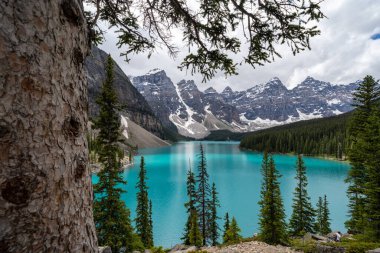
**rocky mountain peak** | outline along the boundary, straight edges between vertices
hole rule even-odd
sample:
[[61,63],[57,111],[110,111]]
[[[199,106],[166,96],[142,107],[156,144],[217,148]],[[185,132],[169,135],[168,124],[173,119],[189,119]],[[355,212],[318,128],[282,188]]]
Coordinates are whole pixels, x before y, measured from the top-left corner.
[[308,76],[304,81],[299,84],[296,88],[309,88],[321,90],[325,88],[331,88],[331,83],[318,80],[312,77]]
[[258,85],[252,87],[246,90],[246,97],[251,98],[253,98],[261,94],[280,94],[285,93],[288,91],[284,84],[283,84],[279,78],[275,77],[274,77],[266,83],[262,83]]
[[157,68],[155,68],[151,70],[147,73],[145,74],[148,75],[155,75],[157,74],[162,75],[166,75],[166,72],[164,70]]
[[198,89],[196,85],[193,80],[181,80],[181,81],[177,83],[178,88],[182,91],[186,90],[187,91],[193,91],[198,90]]
[[222,92],[222,94],[229,94],[233,93],[233,91],[231,87],[229,86],[227,86]]
[[264,85],[265,89],[287,89],[286,87],[278,77],[275,77],[271,79],[265,84]]
[[217,91],[212,87],[207,88],[204,92],[204,94],[210,94],[217,93]]
[[307,76],[305,80],[303,81],[306,82],[311,82],[318,81],[316,79],[310,76]]
[[267,82],[281,82],[281,81],[278,77],[274,77],[272,78]]

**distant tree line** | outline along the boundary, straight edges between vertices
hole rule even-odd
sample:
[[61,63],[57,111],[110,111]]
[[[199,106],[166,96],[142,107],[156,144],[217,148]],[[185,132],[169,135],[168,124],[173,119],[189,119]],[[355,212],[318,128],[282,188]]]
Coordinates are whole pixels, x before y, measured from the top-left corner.
[[333,156],[339,159],[344,159],[351,141],[348,137],[348,123],[352,113],[346,113],[341,115],[323,119],[319,119],[297,122],[292,124],[265,129],[260,131],[254,132],[246,136],[241,140],[240,147],[247,149],[263,152],[263,151],[283,153],[292,153],[319,156],[326,155]]

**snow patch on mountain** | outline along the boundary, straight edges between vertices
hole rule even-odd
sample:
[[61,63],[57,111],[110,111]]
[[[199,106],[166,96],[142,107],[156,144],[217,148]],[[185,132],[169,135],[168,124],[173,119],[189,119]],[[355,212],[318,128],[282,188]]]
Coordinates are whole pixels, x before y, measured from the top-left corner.
[[283,121],[264,119],[260,117],[256,117],[255,119],[247,119],[245,115],[247,113],[241,113],[240,116],[240,120],[245,123],[249,126],[245,129],[249,131],[254,131],[263,129],[275,126],[277,126],[291,123],[304,120],[308,120],[317,118],[321,118],[324,116],[317,110],[316,109],[313,113],[307,114],[308,113],[303,113],[298,109],[296,109],[297,112],[299,116],[298,117],[290,116],[285,120]]
[[206,136],[210,133],[206,127],[205,127],[201,124],[195,121],[194,120],[190,122],[181,118],[176,114],[170,114],[169,118],[177,127],[178,131],[181,135],[196,138],[202,138]]
[[210,133],[208,129],[200,123],[194,120],[193,117],[196,113],[186,104],[181,95],[178,84],[175,85],[177,96],[178,94],[179,100],[185,108],[185,110],[187,114],[187,119],[183,119],[179,117],[180,111],[178,110],[177,109],[176,114],[171,114],[169,117],[172,122],[177,126],[179,133],[185,136],[187,136],[197,138],[202,138],[206,136]]
[[157,68],[156,68],[151,70],[145,75],[153,75],[158,73],[164,70]]
[[335,115],[339,115],[345,113],[340,111],[341,110],[336,109],[331,112]]
[[227,122],[216,117],[212,112],[210,108],[210,105],[208,105],[204,107],[204,111],[206,112],[205,118],[203,122],[203,125],[210,131],[218,130],[222,129],[226,130],[235,131],[235,129]]
[[309,114],[305,113],[302,113],[299,109],[296,109],[296,110],[299,115],[298,119],[299,121],[304,120],[308,120],[318,118],[322,118],[323,116],[318,110],[314,110],[314,112]]
[[336,98],[332,98],[334,99],[328,100],[326,101],[329,106],[337,104],[340,104],[341,102],[341,100]]
[[267,119],[263,119],[259,117],[258,117],[255,119],[251,120],[246,118],[245,113],[241,113],[243,114],[240,114],[240,120],[246,124],[247,126],[246,130],[249,131],[254,131],[267,128],[269,127],[281,125],[292,122],[291,121],[279,121]]
[[210,111],[210,106],[208,103],[207,107],[206,105],[204,109],[206,113],[212,114],[211,109]]
[[122,114],[121,117],[121,122],[122,130],[123,128],[122,134],[125,138],[129,139],[128,130],[128,123],[127,119],[129,118],[123,116]]

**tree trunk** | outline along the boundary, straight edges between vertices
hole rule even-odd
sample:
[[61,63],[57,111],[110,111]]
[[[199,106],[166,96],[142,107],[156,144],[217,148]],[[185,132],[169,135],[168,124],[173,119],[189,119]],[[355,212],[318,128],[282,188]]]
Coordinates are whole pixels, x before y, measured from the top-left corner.
[[82,0],[57,0],[53,1],[41,0],[26,1],[22,0],[1,0],[0,5],[0,192],[0,252],[97,252],[97,242],[92,212],[92,189],[90,173],[87,163],[88,158],[86,136],[87,108],[87,84],[83,69],[83,62],[89,48],[87,27],[83,12]]

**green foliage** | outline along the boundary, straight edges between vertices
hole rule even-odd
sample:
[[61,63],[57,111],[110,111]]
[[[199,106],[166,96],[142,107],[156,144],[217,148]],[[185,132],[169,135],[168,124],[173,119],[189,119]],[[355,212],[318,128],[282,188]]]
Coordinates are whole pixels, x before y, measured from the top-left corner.
[[204,150],[202,145],[200,145],[199,163],[198,168],[198,173],[196,178],[190,168],[187,174],[187,190],[188,202],[184,203],[188,214],[188,217],[185,226],[183,237],[181,238],[186,245],[190,245],[203,246],[207,244],[216,245],[218,244],[219,233],[220,229],[217,221],[220,219],[217,214],[217,210],[220,205],[215,184],[213,182],[211,190],[209,183],[209,176],[207,171],[206,160]]
[[268,188],[268,177],[269,163],[269,159],[268,152],[266,151],[264,151],[262,163],[261,168],[261,173],[264,180],[261,187],[261,201],[264,201],[264,198]]
[[264,152],[262,151],[285,153],[293,153],[317,156],[322,156],[326,155],[335,157],[339,159],[344,159],[348,148],[351,142],[348,137],[348,132],[347,128],[349,119],[352,113],[346,113],[341,115],[322,119],[316,119],[305,121],[296,122],[294,123],[262,130],[254,132],[245,136],[240,143],[240,147],[257,151]]
[[290,240],[290,245],[293,249],[306,253],[315,253],[317,252],[316,247],[316,242],[312,241],[305,241],[302,239],[297,238]]
[[349,253],[365,253],[369,251],[377,248],[380,247],[380,244],[376,243],[364,242],[355,242],[353,243],[346,243],[342,245],[347,250],[344,252]]
[[122,247],[126,247],[128,252],[138,247],[139,241],[134,234],[130,219],[130,212],[121,199],[120,196],[123,191],[119,186],[126,183],[122,178],[120,170],[120,151],[117,144],[120,124],[119,116],[116,110],[118,103],[116,94],[113,88],[113,59],[109,56],[107,62],[106,79],[102,86],[102,89],[97,101],[100,107],[100,112],[98,117],[95,122],[95,127],[100,130],[96,140],[98,147],[98,160],[102,166],[102,170],[98,173],[99,181],[94,187],[95,198],[93,207],[95,224],[97,232],[98,240],[100,245],[109,245],[115,253]]
[[[96,43],[100,43],[103,33],[97,25],[98,20],[104,21],[118,32],[118,46],[127,45],[125,55],[128,62],[128,55],[132,53],[139,53],[147,50],[149,57],[157,45],[162,45],[168,49],[169,53],[173,56],[177,55],[178,50],[172,39],[172,31],[178,27],[182,31],[183,39],[188,48],[189,53],[184,59],[179,68],[191,69],[191,73],[200,72],[205,80],[212,78],[219,69],[227,75],[236,74],[237,64],[243,61],[253,66],[262,65],[273,60],[275,56],[281,56],[276,49],[277,44],[287,44],[294,54],[310,48],[309,43],[310,38],[320,33],[317,27],[309,24],[324,18],[318,1],[298,1],[290,2],[286,0],[248,1],[223,0],[201,1],[198,6],[191,5],[187,1],[173,0],[144,1],[110,0],[86,0],[87,5],[93,12],[89,11],[85,13],[90,30],[90,40]],[[244,52],[240,47],[248,42],[248,52],[235,61],[232,55]],[[237,38],[235,31],[239,29],[244,29],[244,38]]]
[[225,233],[223,240],[225,244],[233,244],[240,243],[242,239],[241,235],[240,234],[241,230],[238,225],[236,220],[235,217],[233,217],[230,224],[228,229]]
[[[351,239],[347,239],[343,238],[341,242],[337,243],[320,243],[323,245],[334,247],[344,248],[344,252],[355,253],[365,253],[369,250],[372,250],[380,247],[380,244],[378,243],[367,242],[356,238]],[[293,249],[301,251],[305,253],[313,253],[318,252],[317,249],[317,242],[313,241],[304,241],[301,239],[294,239],[292,240],[291,241],[291,246]]]
[[350,219],[345,223],[351,233],[366,233],[368,237],[374,240],[380,240],[380,202],[379,198],[380,194],[380,185],[379,181],[380,177],[379,160],[380,162],[379,143],[380,115],[379,111],[380,89],[379,84],[370,76],[366,76],[354,94],[354,100],[356,108],[349,128],[352,145],[349,151],[349,159],[352,166],[346,180],[349,184],[347,192],[349,199],[349,211]]
[[154,247],[150,248],[150,251],[153,253],[166,253],[166,251],[162,248],[164,247],[160,246],[158,247]]
[[327,234],[331,232],[330,223],[330,217],[329,219],[330,214],[328,206],[327,196],[325,194],[324,196],[323,207],[322,216],[322,220],[321,233],[323,234]]
[[145,247],[140,238],[136,233],[133,233],[132,236],[132,238],[130,242],[129,241],[130,245],[131,246],[127,246],[125,252],[142,251],[146,248]]
[[152,214],[153,210],[152,205],[152,200],[150,200],[149,203],[149,221],[148,238],[150,238],[149,242],[150,241],[153,247],[154,244],[153,235],[153,223]]
[[320,197],[317,203],[316,217],[315,230],[318,234],[325,235],[326,235],[331,232],[330,224],[330,220],[329,216],[330,214],[328,207],[328,203],[326,195],[324,195],[324,198]]
[[325,245],[336,247],[341,247],[345,249],[345,252],[354,253],[365,253],[369,250],[374,250],[372,249],[380,248],[380,243],[376,243],[365,240],[367,238],[361,235],[357,235],[352,238],[342,238],[341,242],[337,243],[334,242],[330,243],[325,243]]
[[308,196],[307,187],[308,181],[307,183],[306,169],[301,155],[298,155],[296,169],[296,177],[297,185],[294,192],[293,205],[293,212],[291,216],[289,224],[290,234],[294,236],[302,236],[308,232],[313,233],[314,231],[315,219],[314,221],[315,212],[310,201],[310,197]]
[[197,211],[196,210],[195,208],[196,200],[196,188],[195,190],[196,184],[194,174],[191,170],[191,167],[187,173],[187,190],[188,202],[185,203],[185,207],[187,210],[188,217],[187,221],[185,225],[185,228],[183,236],[181,239],[184,243],[186,245],[191,245],[190,238],[190,232],[192,227],[193,217],[193,212]]
[[[225,215],[224,222],[225,220],[223,227],[224,231],[223,234],[223,238],[226,236],[226,232],[227,232],[230,226],[230,221],[228,211]],[[223,243],[225,243],[224,240],[224,238],[223,241]]]
[[201,230],[203,241],[202,245],[206,245],[208,240],[210,236],[208,229],[211,221],[212,220],[210,207],[212,206],[211,199],[211,191],[209,183],[209,176],[207,170],[205,153],[202,144],[200,144],[200,149],[198,170],[198,174],[196,178],[196,183],[198,187],[196,197],[196,208],[199,218],[199,225]]
[[322,197],[319,197],[316,207],[316,216],[315,231],[316,233],[321,234],[323,235],[322,231],[323,217],[323,212],[324,206]]
[[366,236],[372,240],[380,242],[380,106],[376,105],[369,117],[365,134],[363,136],[363,150],[366,155],[364,165],[366,169],[367,177],[367,181],[364,186],[364,192],[366,199],[365,213],[367,221],[367,225],[364,231]]
[[281,244],[286,245],[288,242],[288,237],[285,220],[285,214],[282,200],[280,190],[278,179],[280,176],[277,170],[276,170],[273,158],[270,156],[264,156],[263,163],[265,166],[262,171],[263,171],[263,177],[262,188],[266,189],[266,191],[261,193],[264,194],[259,202],[260,206],[261,206],[260,213],[259,223],[260,227],[260,235],[261,240],[269,244]]
[[209,230],[211,243],[212,246],[216,246],[218,243],[219,233],[220,229],[218,224],[218,220],[220,219],[217,214],[217,208],[220,207],[220,203],[218,197],[218,193],[216,189],[215,183],[212,184],[211,201],[210,211],[211,213],[211,218],[209,226]]
[[142,155],[141,159],[139,176],[139,180],[136,185],[137,190],[138,188],[137,196],[136,219],[136,232],[140,237],[143,244],[146,248],[151,248],[153,245],[152,222],[151,215],[152,210],[152,206],[151,202],[148,197],[148,187],[146,184],[146,173],[144,157]]
[[199,229],[198,219],[197,212],[194,210],[192,210],[190,214],[191,221],[190,225],[189,238],[189,245],[193,245],[198,247],[203,246],[204,241],[202,237],[201,231]]

